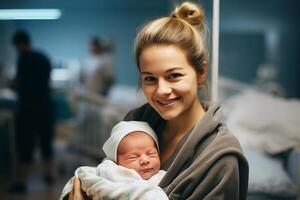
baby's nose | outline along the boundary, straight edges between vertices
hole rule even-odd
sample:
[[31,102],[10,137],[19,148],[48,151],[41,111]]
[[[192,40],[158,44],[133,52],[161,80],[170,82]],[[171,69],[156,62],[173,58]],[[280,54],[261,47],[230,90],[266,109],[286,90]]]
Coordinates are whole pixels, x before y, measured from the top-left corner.
[[148,157],[146,156],[142,156],[140,160],[140,164],[143,165],[151,163],[150,162]]

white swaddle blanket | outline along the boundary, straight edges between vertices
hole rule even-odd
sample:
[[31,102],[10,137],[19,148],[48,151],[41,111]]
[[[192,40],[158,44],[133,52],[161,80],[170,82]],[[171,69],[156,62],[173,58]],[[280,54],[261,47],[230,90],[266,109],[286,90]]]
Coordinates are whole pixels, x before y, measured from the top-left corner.
[[[156,199],[163,200],[168,200],[167,196],[164,192],[158,185],[160,181],[163,177],[165,175],[165,171],[161,170],[156,174],[149,179],[145,181],[135,170],[126,168],[118,165],[112,161],[105,159],[96,167],[79,167],[75,172],[75,176],[79,178],[81,181],[82,190],[86,192],[88,196],[95,200],[103,200],[101,199],[110,200],[152,200]],[[59,200],[62,200],[73,188],[72,180],[69,180],[65,186]]]

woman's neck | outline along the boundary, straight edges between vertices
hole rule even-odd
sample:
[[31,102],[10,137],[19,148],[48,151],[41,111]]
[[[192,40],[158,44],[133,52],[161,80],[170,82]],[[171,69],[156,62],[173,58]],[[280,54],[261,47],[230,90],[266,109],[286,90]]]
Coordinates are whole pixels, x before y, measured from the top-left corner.
[[189,133],[190,131],[204,115],[205,111],[202,106],[199,100],[197,100],[191,107],[179,116],[176,118],[167,122],[163,136],[164,139],[171,140],[176,140]]
[[160,142],[160,146],[161,154],[160,153],[161,162],[163,163],[168,159],[169,159],[176,149],[176,148],[179,143],[191,130],[204,115],[205,111],[201,105],[199,101],[196,101],[193,106],[192,106],[187,110],[179,116],[176,119],[167,121],[167,123],[162,133]]

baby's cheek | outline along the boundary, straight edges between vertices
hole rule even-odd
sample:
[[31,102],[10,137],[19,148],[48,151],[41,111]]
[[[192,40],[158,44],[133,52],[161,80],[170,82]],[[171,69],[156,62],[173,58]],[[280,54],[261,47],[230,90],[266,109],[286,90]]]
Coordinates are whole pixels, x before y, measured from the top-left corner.
[[155,161],[155,167],[158,169],[160,169],[161,163],[160,164],[160,159],[158,157]]

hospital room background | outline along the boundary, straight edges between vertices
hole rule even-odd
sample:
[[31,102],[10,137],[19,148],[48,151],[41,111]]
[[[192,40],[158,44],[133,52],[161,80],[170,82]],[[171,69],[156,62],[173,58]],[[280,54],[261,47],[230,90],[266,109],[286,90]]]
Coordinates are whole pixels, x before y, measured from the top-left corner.
[[[104,157],[101,147],[109,135],[111,129],[130,109],[146,103],[138,85],[138,73],[133,54],[133,41],[139,27],[146,22],[159,16],[166,16],[178,1],[174,0],[153,0],[149,1],[129,0],[124,1],[92,0],[87,1],[29,0],[24,1],[12,0],[1,0],[0,5],[0,195],[0,200],[21,199],[57,199],[64,184],[72,175],[77,167],[83,165],[96,165]],[[281,0],[222,0],[220,4],[218,101],[222,104],[225,120],[232,133],[238,138],[249,163],[250,171],[248,199],[261,199],[292,200],[299,199],[300,183],[300,66],[300,26],[300,1],[296,0],[285,1]],[[55,176],[53,184],[48,185],[41,179],[42,169],[39,148],[34,153],[35,160],[32,171],[28,179],[28,191],[25,195],[8,193],[6,189],[17,175],[17,161],[14,138],[14,114],[17,98],[15,92],[9,86],[15,76],[17,54],[12,45],[11,38],[15,31],[21,29],[27,31],[31,38],[33,47],[43,52],[51,62],[51,96],[54,102],[55,120],[55,138],[53,143],[55,151]],[[108,80],[107,90],[101,93],[86,85],[92,70],[89,66],[92,61],[93,53],[91,45],[96,44],[102,48],[105,55],[101,57],[106,63]],[[6,9],[52,9],[54,16],[34,16],[26,18],[10,17]],[[207,21],[207,47],[212,48],[213,0],[200,0],[198,2],[204,7]],[[203,92],[208,101],[211,97],[210,89]],[[208,89],[214,84],[208,79]],[[99,79],[107,78],[99,75]],[[210,68],[210,73],[215,69]]]

